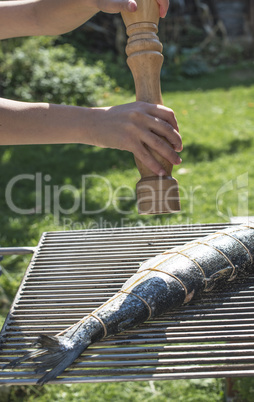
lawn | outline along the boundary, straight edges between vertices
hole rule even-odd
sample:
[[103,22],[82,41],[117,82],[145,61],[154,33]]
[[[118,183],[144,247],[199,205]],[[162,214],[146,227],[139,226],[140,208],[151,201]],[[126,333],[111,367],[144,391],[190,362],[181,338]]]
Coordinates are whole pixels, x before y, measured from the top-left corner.
[[[254,216],[254,145],[253,138],[254,116],[254,80],[253,64],[246,63],[236,67],[219,70],[203,77],[176,81],[162,82],[163,103],[175,110],[183,140],[182,164],[172,171],[179,183],[181,202],[181,212],[173,215],[155,216],[138,216],[133,192],[139,175],[130,153],[79,145],[32,146],[4,147],[0,148],[1,164],[0,222],[1,226],[0,246],[33,246],[37,244],[42,232],[50,230],[66,230],[118,226],[180,224],[178,225],[213,222],[226,222],[237,216]],[[42,401],[46,400],[65,401],[83,400],[90,401],[189,401],[223,401],[223,380],[205,380],[123,384],[95,384],[64,386],[45,386],[42,390],[35,387],[13,387],[8,401],[31,400]],[[3,272],[0,281],[1,320],[2,324],[30,258],[12,256],[2,260]],[[125,103],[134,100],[133,94],[117,86],[115,93],[102,93],[104,105]]]

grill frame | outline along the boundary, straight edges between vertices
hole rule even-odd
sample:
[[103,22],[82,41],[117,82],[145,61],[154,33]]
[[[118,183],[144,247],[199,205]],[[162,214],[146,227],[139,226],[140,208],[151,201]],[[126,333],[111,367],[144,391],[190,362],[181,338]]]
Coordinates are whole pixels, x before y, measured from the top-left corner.
[[[0,384],[18,385],[35,384],[40,375],[34,373],[30,362],[23,363],[20,368],[2,371],[2,366],[30,348],[37,333],[56,334],[73,324],[113,295],[138,268],[138,263],[161,252],[236,224],[225,224],[212,224],[134,227],[56,232],[46,232],[42,234],[1,331]],[[158,380],[222,377],[254,376],[254,283],[254,276],[250,275],[247,280],[241,277],[225,289],[220,289],[176,310],[157,319],[93,345],[84,352],[60,378],[51,383],[69,383]]]

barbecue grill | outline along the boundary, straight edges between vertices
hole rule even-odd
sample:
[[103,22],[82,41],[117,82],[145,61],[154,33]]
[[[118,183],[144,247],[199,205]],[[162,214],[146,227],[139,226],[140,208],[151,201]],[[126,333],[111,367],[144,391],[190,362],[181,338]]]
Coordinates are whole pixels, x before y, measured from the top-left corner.
[[[31,362],[23,362],[19,368],[2,370],[3,365],[22,355],[32,346],[38,333],[54,335],[70,326],[104,302],[121,288],[122,284],[135,273],[142,261],[166,250],[212,233],[234,224],[210,224],[182,226],[158,226],[51,232],[44,232],[36,248],[21,249],[21,252],[34,252],[31,260],[1,332],[2,349],[0,364],[0,384],[35,384],[40,376],[34,373]],[[247,278],[241,277],[233,283],[204,296],[198,300],[136,328],[104,340],[90,347],[58,378],[51,383],[72,383],[126,381],[184,379],[214,377],[229,377],[250,376],[254,375],[254,275]]]

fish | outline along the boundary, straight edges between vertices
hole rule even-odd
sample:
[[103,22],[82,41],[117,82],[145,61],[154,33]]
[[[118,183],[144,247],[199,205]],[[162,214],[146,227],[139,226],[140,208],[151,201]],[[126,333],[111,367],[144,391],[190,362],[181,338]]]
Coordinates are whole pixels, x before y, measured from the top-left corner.
[[92,344],[106,338],[128,330],[188,303],[193,299],[199,297],[205,292],[210,292],[217,283],[232,282],[240,273],[252,271],[254,266],[254,223],[225,229],[185,244],[184,246],[173,248],[147,260],[142,263],[135,274],[127,280],[119,291],[107,301],[73,325],[54,336],[43,334],[39,334],[35,345],[36,349],[6,365],[5,368],[16,367],[22,362],[29,360],[33,361],[36,374],[42,374],[37,383],[42,385],[57,378],[68,367]]

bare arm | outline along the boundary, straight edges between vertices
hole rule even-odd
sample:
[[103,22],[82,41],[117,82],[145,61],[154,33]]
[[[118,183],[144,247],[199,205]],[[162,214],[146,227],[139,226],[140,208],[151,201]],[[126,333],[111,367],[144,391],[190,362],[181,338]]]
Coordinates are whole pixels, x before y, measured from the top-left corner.
[[[134,12],[137,8],[135,0],[16,0],[12,1],[0,1],[0,39],[25,36],[42,35],[55,35],[64,33],[70,31],[86,22],[95,14],[100,11],[115,13],[126,10]],[[165,16],[168,8],[168,0],[158,0],[161,16]]]
[[[89,108],[41,103],[30,103],[13,101],[0,98],[0,145],[76,143],[80,143],[130,151],[156,174],[164,174],[160,165],[151,154],[147,147],[154,149],[173,164],[179,164],[181,161],[176,151],[181,151],[182,144],[174,114],[172,110],[160,105],[154,105],[141,102],[137,102],[113,107],[101,108]],[[173,146],[173,150],[161,137],[165,137]]]
[[[55,35],[64,33],[73,29],[84,23],[100,10],[97,4],[98,0],[15,0],[13,1],[4,1],[0,2],[0,39],[23,36],[40,35]],[[130,1],[124,1],[120,2],[126,7]]]
[[[140,102],[108,108],[87,108],[59,105],[51,105],[44,103],[29,103],[0,99],[0,145],[75,143],[82,143],[130,151],[156,174],[164,174],[160,165],[151,154],[146,146],[157,151],[173,164],[177,164],[181,161],[176,152],[182,150],[182,144],[173,111],[163,106],[153,105]],[[98,11],[117,12],[124,10],[135,11],[137,7],[135,0],[17,0],[0,2],[0,39],[19,36],[59,34],[70,30],[83,23]],[[168,0],[157,0],[160,5],[160,16],[165,16],[169,4]],[[165,137],[173,146],[173,150],[160,137]]]

